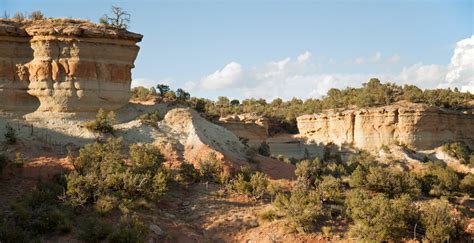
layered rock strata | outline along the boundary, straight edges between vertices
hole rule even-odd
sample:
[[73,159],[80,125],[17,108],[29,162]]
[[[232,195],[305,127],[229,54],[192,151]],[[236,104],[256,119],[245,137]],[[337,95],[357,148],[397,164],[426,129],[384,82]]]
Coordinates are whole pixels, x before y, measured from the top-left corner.
[[394,105],[368,109],[335,111],[334,110],[312,115],[305,115],[297,118],[297,123],[300,135],[315,143],[321,143],[350,144],[358,148],[371,150],[379,148],[383,145],[397,144],[404,145],[417,149],[431,149],[451,141],[462,141],[474,149],[474,114],[451,111],[422,104],[417,104],[402,102]]
[[1,101],[0,110],[31,110],[55,112],[82,112],[95,111],[100,108],[111,110],[116,110],[127,104],[130,96],[131,72],[140,47],[135,44],[143,39],[141,35],[122,30],[113,29],[83,21],[56,19],[50,19],[41,21],[19,23],[8,21],[0,21],[0,97]]

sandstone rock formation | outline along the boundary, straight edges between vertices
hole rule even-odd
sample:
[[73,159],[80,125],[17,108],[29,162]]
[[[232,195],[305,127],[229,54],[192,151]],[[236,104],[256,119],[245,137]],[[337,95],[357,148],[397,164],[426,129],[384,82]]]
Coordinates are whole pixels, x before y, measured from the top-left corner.
[[329,111],[320,114],[306,115],[297,118],[298,127],[301,136],[317,143],[351,144],[358,148],[371,150],[379,148],[383,145],[402,144],[420,150],[433,148],[450,141],[462,141],[474,149],[474,114],[457,112],[429,106],[424,104],[417,104],[406,102],[401,102],[390,106],[357,110]]
[[226,128],[231,131],[237,136],[241,138],[245,138],[249,140],[248,143],[250,145],[254,145],[259,144],[269,136],[269,122],[267,118],[250,114],[241,114],[239,115],[231,115],[219,118],[219,119],[216,123]]
[[1,110],[32,110],[58,112],[80,112],[95,111],[100,108],[115,110],[128,104],[131,81],[131,70],[139,49],[136,43],[142,40],[141,35],[122,30],[112,29],[85,21],[66,19],[46,19],[48,20],[22,22],[0,21],[0,49],[2,54],[0,58],[0,88]]

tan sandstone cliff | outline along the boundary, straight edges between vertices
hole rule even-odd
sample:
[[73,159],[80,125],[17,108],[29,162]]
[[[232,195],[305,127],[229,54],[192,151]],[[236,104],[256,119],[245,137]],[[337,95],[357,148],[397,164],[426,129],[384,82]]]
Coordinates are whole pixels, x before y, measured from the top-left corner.
[[450,141],[462,141],[474,149],[474,114],[457,112],[429,106],[424,104],[417,104],[406,102],[401,102],[393,105],[375,108],[338,111],[331,110],[320,114],[306,115],[297,118],[298,127],[301,136],[315,143],[334,143],[338,145],[351,144],[357,148],[370,150],[379,148],[383,145],[402,144],[417,149],[431,149]]
[[142,40],[141,35],[122,30],[108,28],[85,21],[68,19],[46,19],[48,20],[15,22],[4,20],[0,20],[0,101],[0,110],[19,111],[81,112],[94,111],[101,108],[113,110],[120,108],[128,103],[131,81],[131,73],[139,48],[136,43]]

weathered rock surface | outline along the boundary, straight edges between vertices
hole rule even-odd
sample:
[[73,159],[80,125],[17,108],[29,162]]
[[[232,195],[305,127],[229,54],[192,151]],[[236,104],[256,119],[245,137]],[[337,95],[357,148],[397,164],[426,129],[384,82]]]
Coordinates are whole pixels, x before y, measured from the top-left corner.
[[142,40],[142,36],[128,31],[107,28],[84,21],[64,19],[50,19],[39,21],[28,21],[20,23],[9,21],[0,21],[0,100],[1,98],[0,110],[16,110],[62,112],[78,112],[95,111],[100,108],[115,110],[122,107],[128,103],[131,81],[131,73],[139,48],[136,43]]
[[358,148],[371,150],[379,148],[383,145],[398,144],[403,144],[416,149],[431,149],[450,141],[462,141],[474,149],[474,114],[457,112],[429,106],[424,104],[417,104],[406,102],[401,102],[396,104],[382,107],[356,110],[334,111],[328,111],[320,114],[306,115],[297,118],[300,135],[316,143],[351,144]]
[[231,131],[237,136],[241,138],[245,138],[249,140],[248,143],[250,145],[259,144],[269,136],[269,122],[267,118],[250,114],[242,114],[238,115],[231,115],[219,118],[219,119],[216,123],[226,128]]

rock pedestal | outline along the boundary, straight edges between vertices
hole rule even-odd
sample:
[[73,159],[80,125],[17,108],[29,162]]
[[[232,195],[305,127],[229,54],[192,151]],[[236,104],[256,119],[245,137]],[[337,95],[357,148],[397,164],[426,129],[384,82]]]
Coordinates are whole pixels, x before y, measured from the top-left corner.
[[141,40],[143,36],[122,30],[110,29],[84,21],[57,19],[20,23],[8,21],[0,21],[0,101],[0,110],[24,110],[44,112],[93,112],[101,108],[108,110],[116,110],[127,104],[130,96],[131,72],[140,47],[135,44]]

